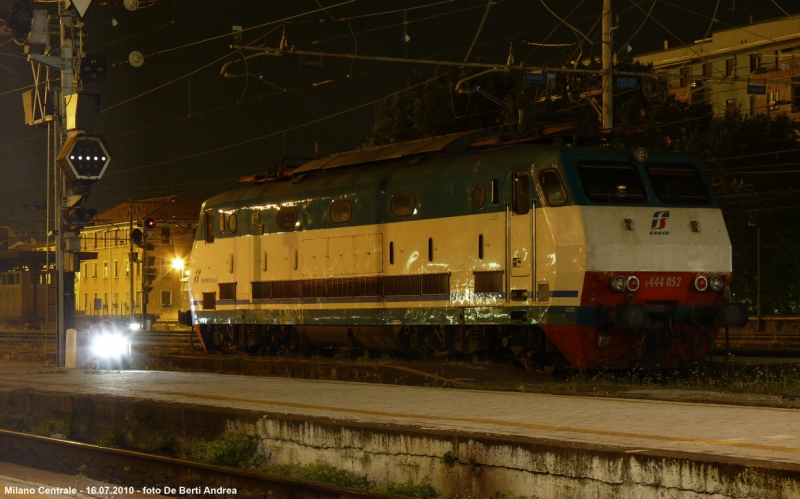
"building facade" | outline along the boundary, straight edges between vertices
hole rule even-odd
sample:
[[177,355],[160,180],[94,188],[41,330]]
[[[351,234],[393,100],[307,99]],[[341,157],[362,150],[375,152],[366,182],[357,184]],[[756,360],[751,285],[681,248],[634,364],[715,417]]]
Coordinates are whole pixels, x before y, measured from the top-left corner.
[[[800,82],[800,16],[754,23],[713,32],[711,37],[687,45],[639,55],[634,58],[644,64],[652,63],[655,73],[681,74],[680,78],[659,78],[655,84],[682,99],[701,101],[712,104],[715,114],[722,115],[738,111],[745,115],[768,114],[784,114],[793,119],[800,118],[800,86],[793,85],[789,82]],[[703,80],[704,76],[747,78],[743,81],[723,81]],[[764,80],[781,80],[787,83],[765,83]]]
[[[121,204],[97,216],[94,226],[84,228],[81,234],[81,247],[83,251],[96,252],[98,258],[82,260],[76,283],[76,315],[125,318],[142,313],[143,274],[149,272],[155,276],[149,286],[147,312],[160,322],[174,322],[178,320],[182,286],[185,282],[184,267],[188,263],[203,197],[166,196]],[[145,232],[143,221],[149,217],[156,221],[153,236],[145,241],[148,249],[136,246],[131,250],[131,232],[133,228]]]

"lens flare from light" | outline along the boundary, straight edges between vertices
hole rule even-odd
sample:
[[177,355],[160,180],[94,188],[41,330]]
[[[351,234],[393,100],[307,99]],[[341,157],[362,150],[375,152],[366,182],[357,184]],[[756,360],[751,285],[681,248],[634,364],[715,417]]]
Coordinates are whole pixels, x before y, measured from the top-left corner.
[[174,258],[172,261],[172,268],[176,270],[182,271],[185,267],[185,263],[183,259],[181,258]]
[[118,333],[111,333],[105,332],[97,335],[92,341],[91,349],[95,357],[100,358],[121,358],[129,353],[129,343],[126,337]]

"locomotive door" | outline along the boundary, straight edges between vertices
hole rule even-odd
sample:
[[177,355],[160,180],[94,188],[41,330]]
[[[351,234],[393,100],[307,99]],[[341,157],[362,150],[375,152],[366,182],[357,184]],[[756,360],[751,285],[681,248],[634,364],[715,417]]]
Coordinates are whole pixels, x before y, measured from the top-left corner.
[[526,292],[530,293],[534,291],[529,289],[531,281],[533,253],[533,213],[531,209],[530,174],[529,169],[521,169],[512,171],[512,202],[509,210],[508,233],[508,258],[507,263],[510,268],[510,282],[507,290],[510,294],[509,298],[524,299]]

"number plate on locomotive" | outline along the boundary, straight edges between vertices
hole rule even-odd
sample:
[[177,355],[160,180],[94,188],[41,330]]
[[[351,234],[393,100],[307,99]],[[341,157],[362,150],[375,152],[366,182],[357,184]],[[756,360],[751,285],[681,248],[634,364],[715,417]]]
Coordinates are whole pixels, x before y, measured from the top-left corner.
[[644,282],[645,287],[668,287],[672,288],[679,287],[681,283],[682,277],[680,276],[654,276]]

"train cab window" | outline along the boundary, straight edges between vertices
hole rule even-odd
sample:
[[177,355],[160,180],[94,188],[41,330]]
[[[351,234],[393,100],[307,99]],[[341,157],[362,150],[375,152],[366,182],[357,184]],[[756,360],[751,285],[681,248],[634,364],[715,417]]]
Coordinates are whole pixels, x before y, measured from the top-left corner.
[[491,182],[491,200],[492,204],[498,204],[499,200],[498,191],[498,182],[495,178]]
[[485,203],[486,195],[485,189],[482,183],[479,183],[475,185],[473,192],[473,202],[475,207],[479,209],[483,207]]
[[279,209],[277,213],[277,223],[280,228],[285,230],[294,229],[296,225],[297,221],[297,214],[295,206],[284,206]]
[[662,166],[647,166],[647,173],[656,195],[660,200],[667,203],[686,204],[706,204],[709,200],[709,195],[695,168],[689,165],[666,165]]
[[409,192],[404,192],[393,195],[391,201],[391,212],[396,217],[406,217],[412,215],[415,210],[415,201],[413,193]]
[[539,178],[544,196],[547,201],[548,205],[553,207],[562,206],[566,203],[567,197],[559,172],[553,169],[541,171]]
[[219,230],[221,234],[224,234],[225,230],[226,223],[225,222],[225,214],[222,212],[220,212],[219,223]]
[[229,229],[231,233],[235,233],[238,227],[238,220],[236,215],[235,213],[230,215],[228,222]]
[[214,212],[209,210],[205,212],[205,243],[214,243]]
[[335,224],[342,224],[347,223],[350,221],[352,213],[352,208],[350,202],[346,200],[341,200],[332,202],[329,211],[330,220]]
[[579,165],[579,172],[585,193],[592,201],[636,202],[645,200],[645,193],[640,174],[636,168],[631,165],[622,163],[616,164],[589,164],[585,163]]
[[530,209],[530,187],[528,171],[526,170],[513,171],[513,209],[515,214],[527,214]]

